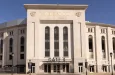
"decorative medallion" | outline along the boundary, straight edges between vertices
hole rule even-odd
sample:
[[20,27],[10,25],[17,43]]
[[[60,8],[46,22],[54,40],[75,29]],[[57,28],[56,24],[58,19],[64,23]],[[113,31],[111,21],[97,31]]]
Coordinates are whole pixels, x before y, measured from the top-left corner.
[[30,14],[33,18],[35,16],[36,12],[31,12]]
[[78,17],[82,16],[81,15],[81,12],[77,12],[76,15]]

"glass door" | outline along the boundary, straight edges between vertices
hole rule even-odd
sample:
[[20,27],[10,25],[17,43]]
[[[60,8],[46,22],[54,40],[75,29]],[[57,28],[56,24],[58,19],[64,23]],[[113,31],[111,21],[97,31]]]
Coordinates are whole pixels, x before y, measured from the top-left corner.
[[60,73],[60,64],[57,64],[57,73]]
[[44,72],[47,73],[51,73],[51,64],[44,64]]
[[68,71],[69,73],[69,64],[63,64],[63,72],[67,73]]
[[54,73],[60,73],[60,64],[55,64],[53,65],[54,67]]

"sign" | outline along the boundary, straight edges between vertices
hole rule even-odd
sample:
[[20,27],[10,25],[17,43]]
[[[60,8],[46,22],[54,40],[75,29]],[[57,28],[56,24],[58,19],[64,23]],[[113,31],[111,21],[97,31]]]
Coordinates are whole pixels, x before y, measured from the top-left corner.
[[66,12],[44,12],[39,15],[46,16],[70,16],[72,14],[69,12],[70,13]]
[[65,62],[65,58],[59,59],[61,58],[54,57],[52,58],[48,58],[48,61],[54,62],[58,62],[62,61]]

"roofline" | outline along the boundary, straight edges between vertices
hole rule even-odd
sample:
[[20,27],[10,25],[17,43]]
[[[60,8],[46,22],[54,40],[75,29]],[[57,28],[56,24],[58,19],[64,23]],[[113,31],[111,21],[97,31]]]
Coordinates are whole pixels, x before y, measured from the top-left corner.
[[75,4],[77,5],[73,4],[75,5],[71,4],[24,4],[24,7],[27,9],[82,9],[86,10],[88,6],[89,5],[81,5]]
[[22,25],[26,25],[27,23],[27,19],[25,18],[23,19],[19,19],[11,21],[0,23],[0,29],[10,27]]
[[92,22],[86,22],[86,25],[96,25],[108,27],[115,27],[115,25],[102,23]]
[[[27,22],[27,19],[25,18],[23,19],[19,19],[11,21],[0,23],[0,30],[2,28],[14,26],[25,24],[26,26]],[[97,25],[101,26],[110,27],[114,27],[115,29],[115,25],[102,23],[99,23],[86,21],[85,23],[86,25],[90,25],[97,26]]]

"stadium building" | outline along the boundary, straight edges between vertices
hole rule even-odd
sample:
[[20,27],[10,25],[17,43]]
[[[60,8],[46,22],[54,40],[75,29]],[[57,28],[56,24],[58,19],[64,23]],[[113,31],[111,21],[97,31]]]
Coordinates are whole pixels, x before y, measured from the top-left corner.
[[1,69],[10,68],[13,66],[13,71],[19,73],[28,73],[30,69],[31,73],[41,74],[46,74],[50,73],[54,74],[61,73],[65,73],[83,74],[87,72],[90,73],[106,73],[115,72],[115,26],[109,24],[97,23],[85,21],[85,12],[88,6],[89,5],[76,5],[56,4],[24,4],[24,6],[27,12],[27,18],[25,19],[20,19],[8,22],[2,23],[0,25],[0,67]]

